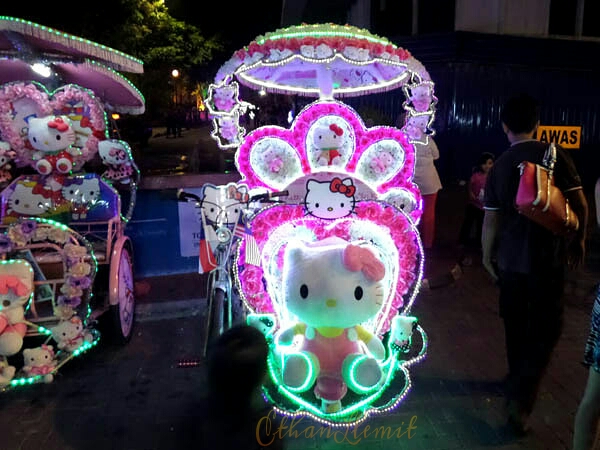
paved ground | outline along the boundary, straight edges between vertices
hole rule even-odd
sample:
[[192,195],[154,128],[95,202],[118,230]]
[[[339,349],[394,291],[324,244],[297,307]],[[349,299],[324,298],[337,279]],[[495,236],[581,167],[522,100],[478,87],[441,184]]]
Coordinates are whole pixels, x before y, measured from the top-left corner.
[[[432,288],[421,292],[412,310],[431,338],[428,358],[411,369],[413,386],[406,399],[394,413],[368,421],[370,427],[389,426],[392,431],[413,420],[416,427],[411,436],[377,438],[361,427],[345,438],[341,435],[308,439],[301,435],[286,437],[289,449],[445,449],[540,449],[557,450],[569,448],[575,411],[586,381],[586,371],[580,364],[592,300],[591,290],[600,275],[596,238],[590,241],[591,251],[587,267],[571,276],[567,294],[566,326],[543,384],[540,398],[533,415],[533,433],[520,440],[505,429],[500,382],[506,371],[502,328],[497,309],[497,292],[476,259],[472,266],[458,267],[454,244],[461,218],[464,197],[461,188],[449,186],[440,194],[437,247],[430,255],[427,274]],[[139,292],[146,291],[139,301],[135,333],[130,343],[123,347],[113,347],[103,340],[98,347],[64,367],[54,383],[24,388],[0,395],[0,450],[150,450],[195,449],[194,433],[198,426],[199,412],[207,406],[203,401],[205,375],[203,366],[179,369],[179,361],[199,358],[203,325],[203,278],[194,273],[180,276],[139,280]],[[304,421],[295,428],[299,433],[312,423]]]

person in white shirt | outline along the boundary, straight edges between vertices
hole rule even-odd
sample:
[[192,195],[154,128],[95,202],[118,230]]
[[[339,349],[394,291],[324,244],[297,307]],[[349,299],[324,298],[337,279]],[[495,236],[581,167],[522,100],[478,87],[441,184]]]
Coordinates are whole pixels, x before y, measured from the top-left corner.
[[433,139],[429,136],[427,144],[414,143],[416,153],[415,162],[415,167],[413,180],[420,190],[423,200],[423,212],[419,226],[421,234],[424,249],[432,249],[435,236],[435,224],[436,216],[435,214],[438,191],[442,189],[441,181],[437,170],[434,161],[438,159],[440,155],[438,147]]

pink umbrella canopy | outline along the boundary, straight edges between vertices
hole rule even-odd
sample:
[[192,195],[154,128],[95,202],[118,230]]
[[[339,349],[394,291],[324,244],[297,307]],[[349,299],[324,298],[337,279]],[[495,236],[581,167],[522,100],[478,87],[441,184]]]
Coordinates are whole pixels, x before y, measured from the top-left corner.
[[215,78],[217,85],[233,75],[240,83],[255,89],[263,89],[268,92],[282,93],[318,97],[350,97],[385,91],[401,87],[411,80],[411,74],[417,73],[422,80],[429,80],[429,75],[421,64],[408,51],[395,45],[387,39],[351,25],[315,24],[294,26],[274,31],[258,37],[246,47],[238,51],[220,69]]
[[[140,114],[145,111],[145,101],[140,91],[118,71],[143,73],[143,62],[129,55],[94,42],[25,20],[6,16],[0,16],[0,84],[20,80],[37,81],[50,87],[66,84],[76,84],[92,90],[102,101],[107,109],[123,113]],[[33,63],[41,63],[52,70],[48,74],[41,74],[33,70]]]

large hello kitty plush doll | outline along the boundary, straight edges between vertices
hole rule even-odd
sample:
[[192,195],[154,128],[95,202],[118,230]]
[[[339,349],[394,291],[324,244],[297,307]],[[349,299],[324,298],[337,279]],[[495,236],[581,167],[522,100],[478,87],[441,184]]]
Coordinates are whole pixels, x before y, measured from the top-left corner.
[[322,182],[312,179],[307,181],[304,203],[307,213],[312,216],[324,219],[336,219],[348,216],[353,213],[356,202],[355,195],[356,189],[351,178],[341,179],[336,177],[329,181]]
[[29,120],[28,139],[32,147],[36,150],[32,158],[35,162],[35,168],[41,175],[48,175],[53,172],[57,172],[61,174],[69,174],[73,168],[73,156],[80,153],[78,149],[72,146],[75,142],[75,133],[67,116],[56,116],[52,115],[39,118],[32,118]]
[[290,243],[285,251],[283,275],[283,292],[287,309],[299,321],[278,333],[277,342],[281,345],[291,345],[299,334],[303,338],[298,345],[290,347],[291,351],[284,351],[283,380],[287,387],[297,392],[306,391],[314,385],[314,393],[321,401],[322,410],[328,413],[338,411],[348,388],[358,393],[364,393],[376,388],[382,378],[382,371],[378,362],[385,357],[385,349],[380,339],[361,325],[378,314],[384,302],[385,295],[383,281],[385,274],[385,267],[371,245],[355,245],[336,236],[314,243]]
[[23,346],[23,339],[27,330],[27,325],[25,321],[25,305],[31,296],[33,283],[33,271],[30,264],[23,260],[15,260],[3,265],[0,275],[0,362],[0,374],[4,380],[12,378],[15,372],[14,366],[8,365],[6,358],[17,354]]
[[342,159],[340,150],[344,143],[344,132],[342,128],[333,122],[331,125],[320,125],[314,130],[313,139],[313,144],[317,152],[316,159],[317,163],[321,166],[325,166],[338,165]]

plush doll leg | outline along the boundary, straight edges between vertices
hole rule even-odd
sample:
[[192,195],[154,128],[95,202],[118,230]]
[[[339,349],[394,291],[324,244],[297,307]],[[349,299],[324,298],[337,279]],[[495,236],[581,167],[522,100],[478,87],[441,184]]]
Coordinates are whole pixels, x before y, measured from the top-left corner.
[[321,408],[323,412],[330,413],[334,413],[340,410],[342,405],[341,400],[345,397],[348,387],[341,376],[329,374],[323,374],[318,377],[314,391],[316,397],[321,399]]
[[52,166],[49,161],[43,159],[36,162],[36,169],[40,174],[45,175],[50,174],[52,171]]
[[67,158],[59,158],[56,163],[56,167],[58,172],[65,174],[69,173],[72,169],[72,162]]
[[382,377],[382,372],[378,363],[374,358],[361,354],[353,354],[346,357],[343,364],[342,371],[345,381],[352,390],[357,393],[362,393],[375,387],[380,381]]
[[0,337],[0,355],[10,356],[14,355],[18,353],[22,347],[23,343],[23,337],[19,333],[13,332],[4,332]]
[[315,355],[309,352],[302,352],[298,353],[292,353],[285,355],[284,359],[283,374],[283,380],[285,385],[292,389],[303,391],[308,390],[314,383],[320,371],[320,366],[318,360]]
[[0,356],[0,387],[8,385],[14,377],[16,371],[15,367],[8,365],[6,358]]

